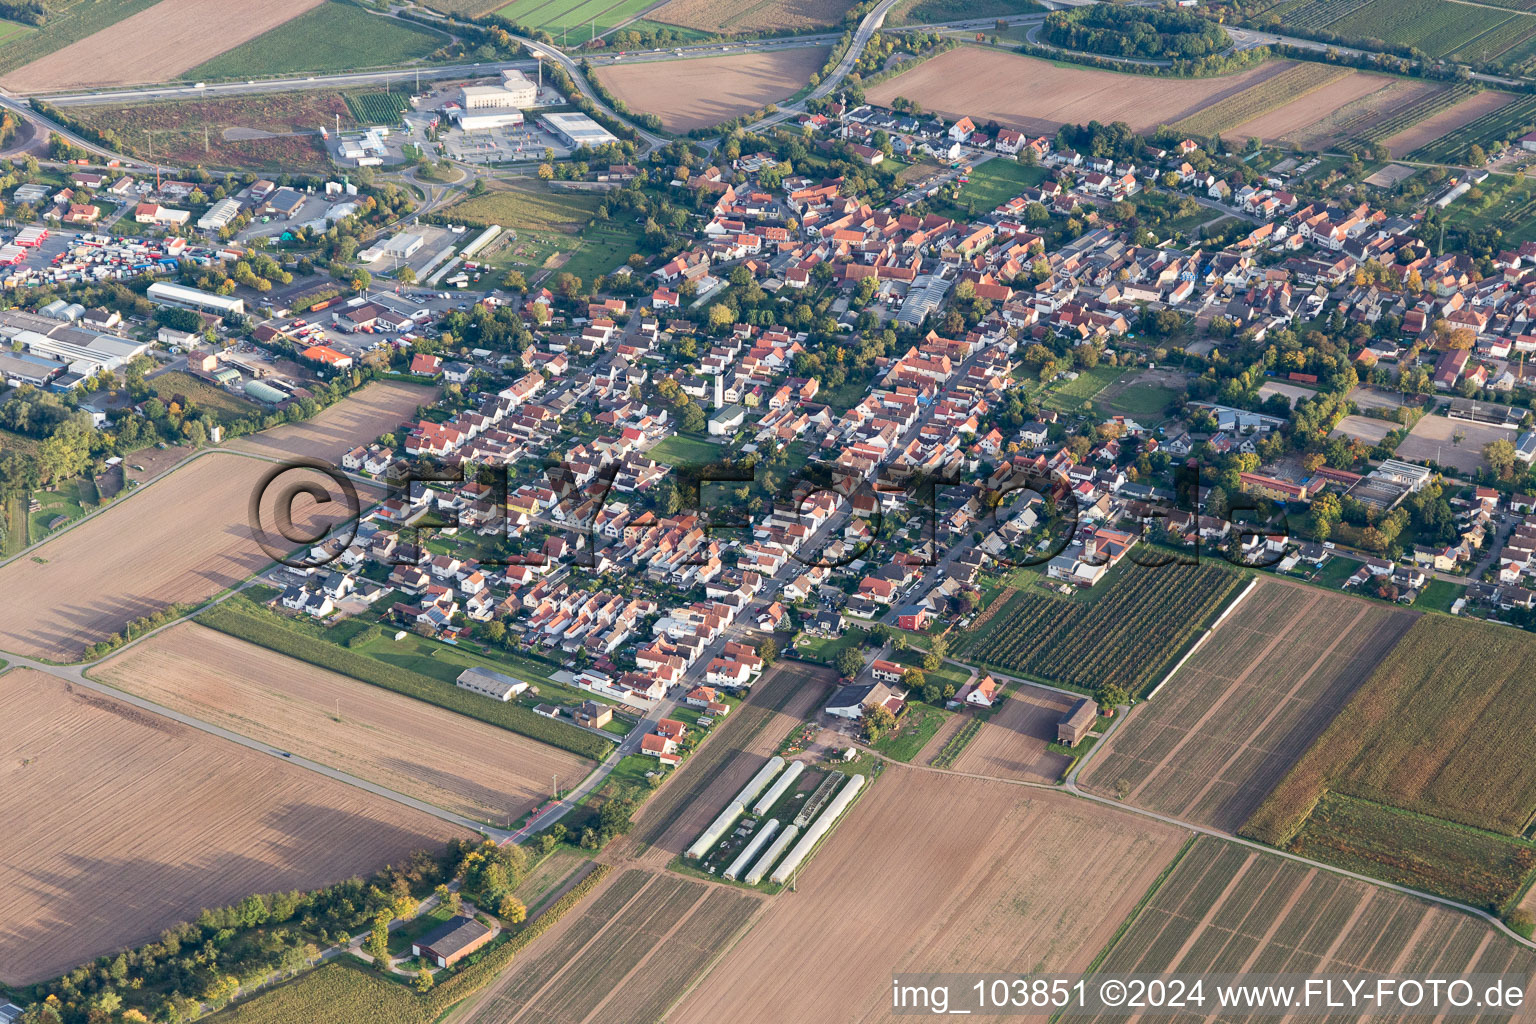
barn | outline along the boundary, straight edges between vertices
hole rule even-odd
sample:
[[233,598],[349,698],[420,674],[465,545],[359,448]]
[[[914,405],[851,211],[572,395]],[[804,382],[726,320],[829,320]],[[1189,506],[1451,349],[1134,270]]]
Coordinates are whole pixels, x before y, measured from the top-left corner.
[[495,933],[489,928],[469,916],[457,916],[412,943],[412,956],[427,958],[440,967],[449,967],[483,946],[493,938]]

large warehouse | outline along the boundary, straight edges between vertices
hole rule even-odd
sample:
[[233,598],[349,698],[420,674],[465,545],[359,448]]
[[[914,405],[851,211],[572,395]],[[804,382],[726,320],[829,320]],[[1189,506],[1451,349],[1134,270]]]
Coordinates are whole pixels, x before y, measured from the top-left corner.
[[610,143],[618,141],[616,137],[587,115],[579,112],[562,112],[543,115],[542,119],[547,127],[573,149],[583,146],[595,148]]
[[482,113],[473,113],[460,110],[451,113],[460,128],[465,131],[472,131],[522,125],[525,120],[521,110],[504,110]]
[[156,282],[149,285],[146,296],[152,301],[159,304],[215,313],[221,315],[242,314],[246,311],[243,299],[217,295],[197,289],[164,282]]

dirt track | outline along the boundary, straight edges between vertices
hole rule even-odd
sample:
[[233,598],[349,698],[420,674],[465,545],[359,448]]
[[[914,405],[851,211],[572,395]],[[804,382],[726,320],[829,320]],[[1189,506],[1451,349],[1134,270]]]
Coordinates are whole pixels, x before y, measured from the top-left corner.
[[0,980],[17,985],[38,981],[106,952],[150,939],[171,924],[257,892],[313,888],[376,869],[465,833],[435,818],[136,709],[38,672],[16,669],[0,678],[0,715],[7,724],[0,742],[0,889]]
[[323,0],[264,0],[260,4],[236,3],[225,0],[163,0],[155,5],[5,75],[0,84],[20,92],[41,92],[165,82],[319,5]]
[[518,817],[549,796],[553,774],[572,785],[593,767],[589,761],[485,723],[297,661],[188,622],[163,633],[92,670],[92,677],[164,706],[459,813],[500,824]]

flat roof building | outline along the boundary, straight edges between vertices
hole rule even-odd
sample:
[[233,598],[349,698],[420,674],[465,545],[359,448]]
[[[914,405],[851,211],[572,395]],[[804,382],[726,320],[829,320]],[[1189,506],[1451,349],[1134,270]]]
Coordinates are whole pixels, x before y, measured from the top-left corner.
[[237,199],[227,198],[217,202],[196,221],[199,229],[216,231],[225,227],[234,220],[239,213],[241,205]]
[[512,109],[492,112],[474,113],[462,110],[453,112],[453,118],[461,130],[466,131],[485,130],[511,126],[521,126],[524,122],[524,116],[521,110]]
[[221,315],[242,314],[246,311],[243,299],[218,295],[193,288],[165,282],[153,282],[147,289],[147,298],[158,304],[211,312]]
[[616,137],[586,114],[577,112],[562,112],[542,115],[542,119],[550,130],[573,148],[584,146],[595,147],[618,141]]

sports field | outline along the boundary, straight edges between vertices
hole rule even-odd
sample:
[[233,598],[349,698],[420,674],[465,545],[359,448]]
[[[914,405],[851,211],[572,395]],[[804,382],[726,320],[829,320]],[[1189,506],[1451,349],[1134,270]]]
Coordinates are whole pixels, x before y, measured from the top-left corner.
[[466,816],[504,825],[549,798],[555,775],[574,786],[593,766],[591,761],[430,704],[301,662],[191,622],[154,636],[92,671],[92,677],[164,706]]
[[[1512,942],[1478,917],[1202,835],[1197,840],[1117,942],[1098,969],[1107,974],[1295,973],[1306,974],[1457,976],[1472,972],[1529,976],[1536,967],[1536,955]],[[1063,1024],[1124,1021],[1122,1012],[1099,1016],[1072,1013],[1061,1018]],[[1263,1019],[1221,1014],[1216,1019]],[[1204,1019],[1208,1012],[1176,1019]]]
[[1235,830],[1329,722],[1376,663],[1410,627],[1417,616],[1393,607],[1265,577],[1231,611],[1190,659],[1097,750],[1078,780],[1087,788],[1143,807],[1221,829]]
[[0,813],[8,824],[0,841],[0,981],[16,985],[42,980],[109,951],[148,940],[173,923],[194,917],[203,909],[235,903],[252,893],[309,889],[373,871],[452,838],[471,835],[438,819],[55,678],[27,669],[0,676],[0,713],[8,725],[0,739]]
[[915,971],[964,972],[1084,969],[1111,937],[1184,841],[1184,831],[1059,794],[995,782],[888,766],[799,876],[795,892],[776,895],[750,930],[666,1018],[672,1024],[717,1024],[721,1021],[858,1021],[887,1019],[892,973]]

